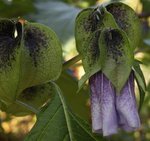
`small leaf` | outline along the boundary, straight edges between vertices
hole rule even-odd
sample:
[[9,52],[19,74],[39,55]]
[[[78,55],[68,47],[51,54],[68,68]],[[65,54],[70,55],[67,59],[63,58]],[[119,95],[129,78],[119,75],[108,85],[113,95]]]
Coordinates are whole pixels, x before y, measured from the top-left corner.
[[100,52],[100,57],[102,69],[103,72],[112,83],[115,87],[118,93],[121,90],[128,78],[131,71],[131,69],[133,62],[133,52],[131,48],[130,43],[127,36],[122,30],[116,29],[105,29],[101,34],[100,38],[99,39],[99,46],[101,51]]
[[69,141],[99,141],[103,139],[100,137],[94,136],[91,132],[89,127],[87,123],[83,121],[79,118],[72,114],[68,108],[63,97],[59,88],[55,83],[54,85],[54,90],[55,96],[49,105],[46,106],[37,116],[37,121],[33,128],[26,138],[25,137],[25,141],[34,141],[32,140],[45,141],[49,140],[56,141],[64,141],[62,140]]
[[144,101],[145,94],[146,88],[146,84],[144,76],[139,64],[139,62],[140,61],[136,60],[134,62],[133,68],[135,76],[139,91],[140,96],[140,100],[139,109],[140,110]]
[[127,35],[131,42],[131,45],[132,49],[136,49],[135,48],[140,46],[141,40],[142,39],[141,36],[141,24],[139,19],[136,13],[132,8],[125,4],[120,2],[115,2],[108,4],[106,7],[107,11],[111,13],[116,21],[116,22],[121,29],[126,32]]
[[142,87],[143,91],[147,90],[146,89],[146,84],[144,76],[139,64],[139,61],[138,60],[134,60],[133,68],[135,76],[137,79],[140,86]]
[[145,90],[144,92],[141,86],[140,86],[138,82],[137,83],[140,95],[139,110],[140,112],[141,109],[144,101],[145,95]]

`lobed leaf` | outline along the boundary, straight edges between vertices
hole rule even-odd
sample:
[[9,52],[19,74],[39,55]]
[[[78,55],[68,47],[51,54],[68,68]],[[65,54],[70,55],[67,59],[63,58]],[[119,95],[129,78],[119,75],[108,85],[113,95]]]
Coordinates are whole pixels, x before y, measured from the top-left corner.
[[85,140],[92,141],[98,141],[102,140],[102,138],[96,136],[91,133],[90,128],[86,122],[82,120],[78,117],[73,114],[68,108],[63,97],[61,92],[59,88],[55,83],[53,91],[54,89],[55,96],[51,102],[37,115],[37,121],[33,128],[26,138],[25,137],[25,141],[30,141],[34,140],[43,141],[49,140],[56,141],[63,141],[61,140],[68,141],[81,141]]

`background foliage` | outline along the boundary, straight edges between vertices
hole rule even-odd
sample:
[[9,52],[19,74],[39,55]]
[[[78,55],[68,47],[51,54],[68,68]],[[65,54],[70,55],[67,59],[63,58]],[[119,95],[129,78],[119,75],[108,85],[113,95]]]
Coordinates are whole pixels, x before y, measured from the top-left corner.
[[[75,18],[81,9],[91,6],[95,6],[105,1],[107,2],[110,0],[41,0],[0,0],[0,17],[11,18],[22,17],[29,21],[39,22],[49,26],[54,30],[59,37],[63,45],[63,52],[64,60],[67,60],[77,54],[75,47],[74,32],[74,26]],[[126,133],[121,133],[112,137],[110,140],[135,141],[146,141],[150,140],[150,78],[150,0],[121,0],[129,5],[136,11],[139,16],[141,20],[141,24],[143,31],[141,47],[135,51],[135,57],[139,60],[143,62],[142,67],[146,80],[148,86],[144,103],[142,110],[140,114],[142,122],[142,126],[141,130],[130,134]],[[64,94],[66,100],[71,108],[71,110],[84,119],[90,122],[89,105],[89,93],[88,86],[85,86],[83,90],[78,94],[76,94],[77,88],[77,79],[80,78],[83,73],[83,70],[79,63],[78,65],[69,70],[63,72],[60,78],[57,82],[61,88]],[[31,128],[35,121],[34,115],[29,116],[20,118],[15,118],[11,115],[1,112],[1,125],[0,140],[8,141],[15,140],[23,140],[25,135]],[[108,140],[110,139],[102,139],[104,140]],[[137,94],[137,99],[139,99],[138,96]]]

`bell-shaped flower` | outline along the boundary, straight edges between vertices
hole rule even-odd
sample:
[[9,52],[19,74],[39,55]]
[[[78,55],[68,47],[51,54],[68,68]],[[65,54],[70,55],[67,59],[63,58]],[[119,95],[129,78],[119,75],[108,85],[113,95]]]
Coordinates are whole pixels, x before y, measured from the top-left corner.
[[92,126],[93,132],[98,133],[103,133],[104,136],[107,136],[118,133],[118,128],[121,128],[127,131],[133,131],[136,129],[140,128],[140,120],[136,104],[134,88],[134,76],[132,72],[128,80],[120,93],[121,94],[116,94],[115,90],[109,79],[101,72],[97,72],[97,73],[93,75],[90,79],[89,84],[90,82],[91,98],[91,104],[92,122]]
[[136,14],[133,9],[128,6],[124,4],[119,2],[109,4],[104,7],[99,7],[95,9],[89,8],[84,10],[79,13],[76,19],[75,33],[77,49],[82,58],[82,61],[85,72],[85,74],[79,82],[79,89],[81,89],[84,83],[89,79],[90,88],[91,94],[91,104],[92,126],[93,132],[97,133],[101,133],[105,136],[107,136],[118,133],[118,129],[122,129],[126,131],[133,131],[140,128],[140,120],[136,103],[134,88],[134,80],[138,81],[137,82],[140,93],[140,108],[142,104],[144,99],[145,84],[143,75],[139,65],[138,61],[134,59],[134,49],[139,46],[139,42],[141,37],[140,32],[140,22]]

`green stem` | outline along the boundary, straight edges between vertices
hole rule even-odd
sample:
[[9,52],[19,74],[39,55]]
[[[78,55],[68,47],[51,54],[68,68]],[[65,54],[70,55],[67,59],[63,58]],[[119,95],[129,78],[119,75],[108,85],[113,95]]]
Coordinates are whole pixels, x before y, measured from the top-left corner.
[[63,70],[69,69],[68,68],[76,63],[81,60],[81,56],[79,55],[76,56],[71,59],[67,61],[63,64]]
[[16,100],[15,103],[26,108],[32,112],[36,114],[40,112],[39,111],[33,107],[19,100]]

